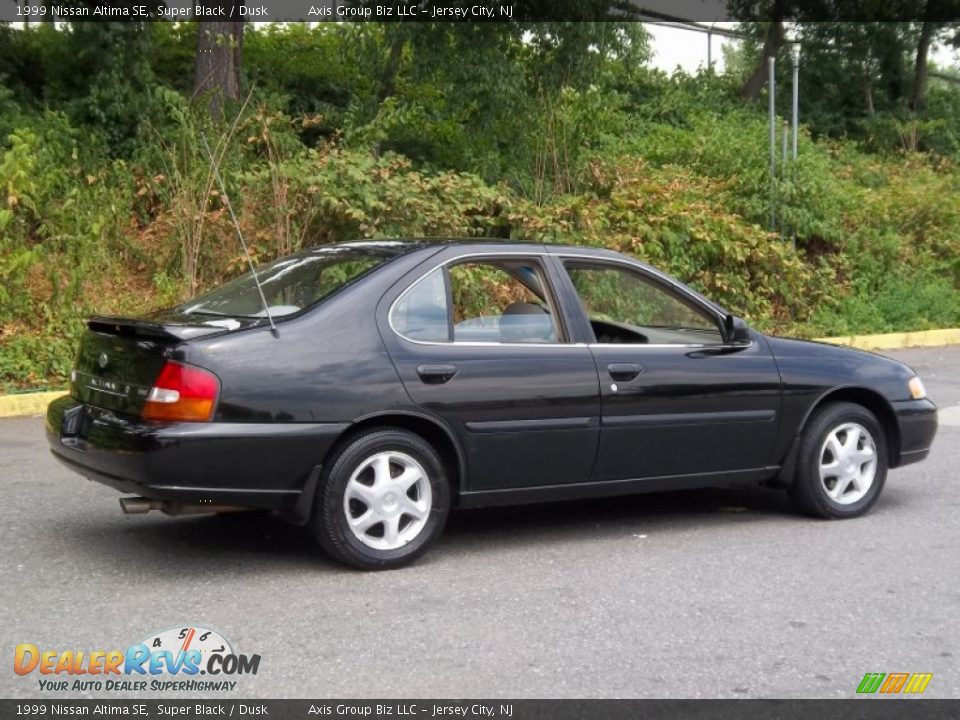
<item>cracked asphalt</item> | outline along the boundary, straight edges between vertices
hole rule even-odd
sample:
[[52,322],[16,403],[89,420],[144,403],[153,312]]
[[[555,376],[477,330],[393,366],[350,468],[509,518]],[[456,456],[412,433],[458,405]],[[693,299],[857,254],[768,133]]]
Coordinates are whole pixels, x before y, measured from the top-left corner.
[[[933,672],[926,697],[960,697],[960,347],[887,352],[916,368],[941,411],[941,429],[928,461],[891,472],[883,495],[871,515],[853,521],[825,522],[799,516],[780,492],[712,490],[528,507],[456,512],[439,544],[413,568],[371,575],[343,569],[323,558],[306,532],[269,515],[175,519],[160,515],[123,517],[114,491],[76,476],[49,457],[39,418],[0,421],[0,658],[0,697],[41,697],[37,673],[19,678],[12,670],[14,647],[25,642],[60,651],[123,649],[164,628],[199,624],[221,631],[242,653],[262,655],[258,675],[240,677],[232,697],[370,698],[476,697],[546,698],[851,697],[865,672]],[[88,691],[46,694],[47,698],[127,697]]]

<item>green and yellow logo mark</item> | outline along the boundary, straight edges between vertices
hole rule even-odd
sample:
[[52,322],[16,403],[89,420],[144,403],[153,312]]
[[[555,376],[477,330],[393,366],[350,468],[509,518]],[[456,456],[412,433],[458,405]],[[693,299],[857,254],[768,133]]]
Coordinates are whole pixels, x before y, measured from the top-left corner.
[[860,683],[856,692],[860,694],[897,694],[901,693],[914,694],[923,693],[933,677],[933,673],[866,673]]

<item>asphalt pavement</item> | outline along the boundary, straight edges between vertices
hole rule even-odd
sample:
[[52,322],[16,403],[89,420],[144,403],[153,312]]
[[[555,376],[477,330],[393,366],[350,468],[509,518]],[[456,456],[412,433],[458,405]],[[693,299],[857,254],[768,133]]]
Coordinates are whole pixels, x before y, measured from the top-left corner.
[[[456,512],[439,544],[415,566],[394,572],[364,573],[343,569],[324,558],[306,532],[269,515],[172,519],[158,513],[129,517],[120,514],[116,492],[76,476],[49,457],[40,418],[0,421],[0,658],[0,697],[40,697],[37,672],[19,678],[11,667],[16,644],[34,643],[42,650],[119,650],[165,628],[199,625],[219,630],[241,653],[261,655],[258,674],[240,677],[231,697],[491,697],[662,697],[852,697],[865,672],[933,672],[925,696],[960,698],[960,347],[887,352],[918,369],[941,412],[940,432],[928,461],[891,472],[883,495],[871,514],[861,519],[829,523],[799,516],[780,492],[712,490],[528,507]],[[50,700],[129,695],[89,691],[47,693]]]

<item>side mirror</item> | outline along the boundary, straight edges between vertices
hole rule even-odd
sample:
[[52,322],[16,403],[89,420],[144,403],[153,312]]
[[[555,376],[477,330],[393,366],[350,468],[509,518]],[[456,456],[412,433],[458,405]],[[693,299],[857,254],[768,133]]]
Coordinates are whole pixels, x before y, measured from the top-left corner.
[[724,324],[727,342],[737,344],[747,344],[751,342],[751,336],[749,328],[745,321],[741,318],[731,314],[726,316]]

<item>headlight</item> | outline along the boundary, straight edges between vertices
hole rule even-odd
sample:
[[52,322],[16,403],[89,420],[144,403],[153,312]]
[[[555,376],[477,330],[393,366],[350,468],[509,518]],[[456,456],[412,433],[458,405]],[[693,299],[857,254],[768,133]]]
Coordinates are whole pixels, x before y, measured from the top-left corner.
[[922,399],[926,397],[926,391],[922,381],[917,375],[911,379],[908,383],[908,385],[912,399]]

